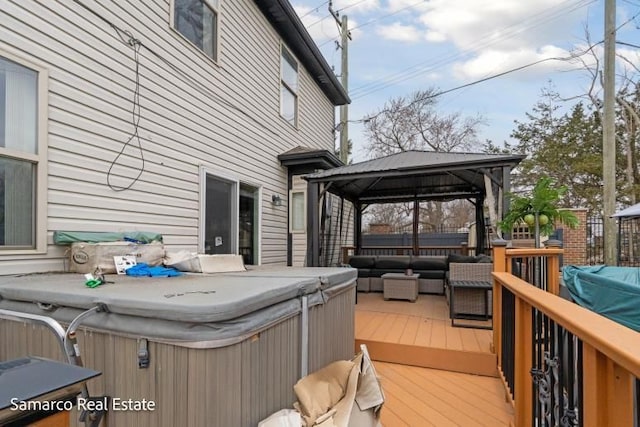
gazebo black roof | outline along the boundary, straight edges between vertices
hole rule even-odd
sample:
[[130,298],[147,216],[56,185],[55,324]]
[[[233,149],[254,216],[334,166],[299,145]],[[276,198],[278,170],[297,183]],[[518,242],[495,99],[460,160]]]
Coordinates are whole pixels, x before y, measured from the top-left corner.
[[328,186],[327,190],[353,202],[358,201],[363,204],[407,201],[414,200],[449,200],[479,197],[485,195],[485,185],[484,176],[488,175],[501,182],[503,177],[495,173],[497,168],[510,170],[524,159],[524,155],[417,151],[406,151],[385,157],[330,169],[306,175],[305,179],[311,183],[323,183]]

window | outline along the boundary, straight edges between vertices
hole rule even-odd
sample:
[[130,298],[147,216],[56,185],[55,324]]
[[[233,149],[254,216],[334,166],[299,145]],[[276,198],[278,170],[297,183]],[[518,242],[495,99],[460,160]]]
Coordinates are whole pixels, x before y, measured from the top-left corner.
[[43,227],[46,220],[46,206],[38,206],[38,200],[45,200],[46,170],[46,162],[44,156],[46,149],[43,143],[43,137],[38,130],[46,128],[46,91],[43,90],[46,74],[24,66],[4,56],[0,56],[0,250],[45,250],[46,242],[46,234],[42,231],[38,232],[38,225]]
[[260,253],[260,187],[241,182],[235,178],[211,173],[202,166],[201,171],[201,184],[203,188],[203,193],[201,216],[200,252],[208,254],[239,254],[243,256],[244,263],[248,265],[258,265]]
[[293,126],[297,126],[297,107],[298,77],[298,67],[297,63],[289,51],[283,45],[281,48],[281,93],[280,112],[282,117]]
[[290,192],[290,232],[295,233],[306,232],[306,193],[303,191]]
[[173,19],[174,28],[188,40],[204,52],[204,53],[217,62],[218,22],[219,0],[174,0]]

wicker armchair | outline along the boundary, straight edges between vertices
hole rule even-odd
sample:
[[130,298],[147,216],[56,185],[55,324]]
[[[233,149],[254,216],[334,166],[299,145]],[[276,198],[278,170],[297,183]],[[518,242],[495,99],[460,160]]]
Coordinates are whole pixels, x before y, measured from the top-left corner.
[[[458,281],[491,282],[493,281],[492,275],[493,263],[449,263],[448,280],[445,292],[448,304],[451,305],[450,296],[450,282]],[[485,297],[485,292],[475,289],[460,289],[456,288],[454,301],[455,307],[451,312],[462,313],[472,315],[484,315],[485,302],[483,300]],[[492,291],[486,292],[488,316],[492,316]]]

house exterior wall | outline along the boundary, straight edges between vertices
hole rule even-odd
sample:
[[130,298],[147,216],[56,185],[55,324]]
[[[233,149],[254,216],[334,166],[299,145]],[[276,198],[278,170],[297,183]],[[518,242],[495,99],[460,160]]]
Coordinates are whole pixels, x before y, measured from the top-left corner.
[[[344,205],[341,210],[341,198],[330,193],[326,192],[325,196],[331,199],[325,211],[325,219],[324,238],[321,237],[323,253],[322,252],[321,261],[323,266],[336,266],[342,262],[341,257],[342,246],[351,246],[353,242],[354,212],[352,203],[345,200]],[[307,266],[307,233],[306,232],[292,232],[292,266]],[[296,175],[292,177],[292,192],[305,192],[308,198],[307,187],[307,181],[304,180],[301,175]],[[322,218],[322,204],[325,199],[321,199],[318,215]],[[340,218],[342,214],[342,226],[340,223]]]
[[135,79],[134,51],[108,24],[71,0],[51,2],[3,2],[0,6],[0,56],[7,54],[41,65],[48,73],[48,123],[45,130],[48,148],[46,204],[38,205],[46,209],[46,253],[18,253],[0,250],[0,274],[63,270],[67,248],[53,245],[53,231],[120,231],[141,230],[162,233],[168,250],[198,250],[201,167],[261,187],[261,264],[282,264],[286,262],[287,205],[272,207],[271,194],[287,194],[287,171],[278,162],[277,155],[299,145],[333,150],[334,106],[299,63],[298,124],[296,129],[280,117],[280,38],[252,0],[220,1],[219,58],[216,64],[170,27],[170,1],[83,1],[86,6],[141,41],[139,71],[141,115],[138,132],[144,156],[144,171],[130,189],[116,192],[107,186],[107,172],[120,151],[124,150],[113,170],[112,183],[125,188],[143,167],[136,139],[123,146],[133,133],[132,114]]

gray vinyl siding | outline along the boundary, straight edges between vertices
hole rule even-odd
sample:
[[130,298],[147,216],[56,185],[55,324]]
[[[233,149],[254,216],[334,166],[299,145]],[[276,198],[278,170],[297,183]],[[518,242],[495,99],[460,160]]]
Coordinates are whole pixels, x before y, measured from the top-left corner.
[[[340,228],[340,214],[341,198],[326,192],[328,197],[332,198],[331,205],[332,209],[325,225],[325,233],[328,237],[325,246],[325,255],[323,259],[327,266],[334,266],[341,263],[342,246],[351,246],[353,243],[353,205],[349,202],[345,200],[342,214],[343,218],[342,228]],[[307,233],[292,233],[292,266],[305,266],[306,261],[307,241]],[[292,192],[307,191],[307,182],[300,176],[294,176],[292,180]],[[321,215],[322,209],[321,204],[318,215]]]
[[[244,182],[262,185],[261,240],[261,264],[286,264],[287,206],[272,207],[271,194],[287,194],[287,172],[276,156],[297,146],[333,150],[334,107],[301,64],[299,68],[298,125],[296,129],[280,117],[280,38],[252,0],[220,0],[219,62],[214,63],[170,28],[170,1],[132,1],[83,0],[84,4],[135,37],[170,63],[171,67],[144,47],[140,51],[140,89],[141,117],[139,131],[145,159],[145,172],[130,190],[115,193],[105,185],[109,166],[133,131],[131,112],[135,74],[132,48],[122,42],[112,28],[71,0],[55,1],[3,2],[0,6],[0,56],[5,49],[27,59],[43,63],[49,72],[47,228],[49,247],[46,255],[18,256],[0,253],[1,274],[62,270],[66,251],[51,244],[54,230],[95,231],[143,230],[162,233],[168,250],[197,250],[200,201],[199,166],[229,174]],[[113,169],[127,178],[112,181],[125,186],[135,177],[141,164],[135,139],[125,150],[119,165]],[[195,90],[172,66],[201,83],[207,89]]]

